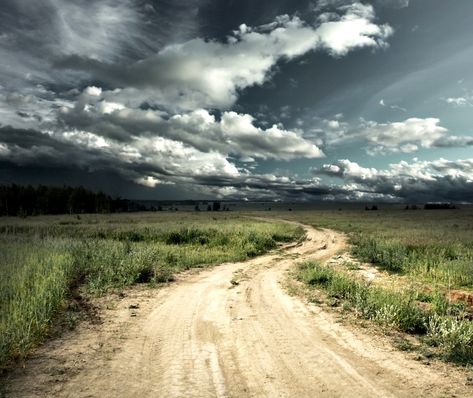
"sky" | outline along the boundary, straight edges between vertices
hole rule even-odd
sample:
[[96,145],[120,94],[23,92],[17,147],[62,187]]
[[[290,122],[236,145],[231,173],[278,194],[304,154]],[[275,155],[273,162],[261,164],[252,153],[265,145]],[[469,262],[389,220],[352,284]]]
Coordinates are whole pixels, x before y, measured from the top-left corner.
[[78,185],[133,199],[209,199],[291,201],[358,201],[419,202],[430,201],[473,202],[473,23],[473,2],[469,0],[379,0],[367,1],[329,0],[98,0],[2,0],[0,7],[0,183]]

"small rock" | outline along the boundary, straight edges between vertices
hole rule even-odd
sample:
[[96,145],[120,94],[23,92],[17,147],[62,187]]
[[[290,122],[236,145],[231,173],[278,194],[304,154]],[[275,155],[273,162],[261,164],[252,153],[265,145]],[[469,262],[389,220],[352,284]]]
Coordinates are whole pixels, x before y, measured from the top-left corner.
[[129,307],[129,309],[137,309],[139,308],[139,304],[130,304]]

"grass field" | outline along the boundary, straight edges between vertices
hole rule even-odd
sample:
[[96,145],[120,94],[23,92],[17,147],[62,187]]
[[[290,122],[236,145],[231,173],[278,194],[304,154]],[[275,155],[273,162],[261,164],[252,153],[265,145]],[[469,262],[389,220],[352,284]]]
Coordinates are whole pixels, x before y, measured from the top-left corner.
[[0,366],[5,366],[11,359],[24,356],[47,335],[55,323],[73,315],[66,310],[68,303],[74,294],[101,295],[112,289],[119,289],[137,283],[155,284],[172,280],[175,273],[194,267],[203,267],[228,261],[240,261],[266,252],[281,243],[299,239],[303,233],[301,229],[287,224],[256,221],[224,213],[179,213],[152,213],[132,214],[30,217],[26,219],[14,218],[0,218]]
[[105,215],[51,216],[0,219],[0,365],[5,366],[12,358],[24,356],[47,335],[57,321],[74,323],[73,315],[66,309],[74,295],[100,295],[138,283],[156,284],[172,280],[175,273],[194,267],[202,267],[227,261],[239,261],[261,254],[276,247],[278,243],[300,239],[303,230],[292,225],[276,222],[263,222],[248,218],[244,214],[298,221],[319,228],[330,228],[347,233],[353,255],[362,261],[371,262],[389,276],[390,285],[368,284],[348,270],[330,269],[320,264],[302,263],[297,276],[311,288],[320,289],[356,315],[387,327],[419,336],[424,344],[434,348],[449,360],[473,363],[473,313],[468,303],[452,301],[450,293],[454,291],[473,293],[473,209],[445,210],[405,210],[401,207],[390,206],[378,211],[301,208],[290,211],[274,205],[272,211],[216,212],[167,212]]
[[302,222],[320,228],[330,228],[348,233],[352,247],[352,253],[361,260],[375,264],[384,270],[406,276],[414,281],[421,281],[440,288],[459,288],[469,290],[473,290],[473,209],[469,208],[454,210],[405,210],[401,207],[390,206],[383,210],[375,211],[353,210],[307,210],[288,212],[276,212],[272,215]]
[[372,263],[389,276],[387,284],[366,283],[356,272],[351,272],[349,266],[345,271],[313,263],[301,264],[297,277],[312,288],[322,289],[330,299],[358,316],[397,330],[417,335],[425,346],[431,347],[444,359],[473,364],[473,310],[468,300],[452,300],[454,296],[472,297],[473,285],[473,210],[469,208],[454,210],[404,210],[400,207],[389,207],[385,210],[376,211],[354,210],[340,210],[278,212],[278,216],[306,223],[319,228],[330,228],[348,233],[352,253],[359,261]]

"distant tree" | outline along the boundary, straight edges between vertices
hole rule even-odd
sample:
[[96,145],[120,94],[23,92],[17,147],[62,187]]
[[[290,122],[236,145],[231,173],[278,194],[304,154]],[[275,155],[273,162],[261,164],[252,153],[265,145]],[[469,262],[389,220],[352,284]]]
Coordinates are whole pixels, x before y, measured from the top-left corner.
[[209,204],[208,203],[207,210],[208,211],[212,211],[212,206]]
[[200,212],[200,209],[199,204],[196,204],[194,208],[194,210],[198,212],[199,210]]
[[221,203],[218,201],[214,201],[213,203],[212,210],[215,211],[219,211],[221,207]]
[[371,208],[371,210],[375,211],[379,210],[378,209],[377,205],[373,205]]
[[23,216],[43,214],[104,213],[123,211],[128,211],[145,210],[144,206],[134,202],[118,198],[114,199],[102,192],[96,193],[81,187],[70,187],[66,186],[60,187],[39,185],[35,187],[30,185],[26,186],[21,186],[14,184],[9,185],[0,185],[0,215],[19,215]]

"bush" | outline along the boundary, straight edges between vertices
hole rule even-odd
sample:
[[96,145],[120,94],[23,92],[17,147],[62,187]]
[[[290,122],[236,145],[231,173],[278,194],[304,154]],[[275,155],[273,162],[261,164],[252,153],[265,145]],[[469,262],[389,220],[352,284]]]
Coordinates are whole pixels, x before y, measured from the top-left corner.
[[427,326],[428,332],[427,337],[430,344],[441,347],[449,359],[464,362],[471,362],[473,358],[473,325],[471,321],[456,319],[452,317],[447,317],[434,314],[429,318]]

